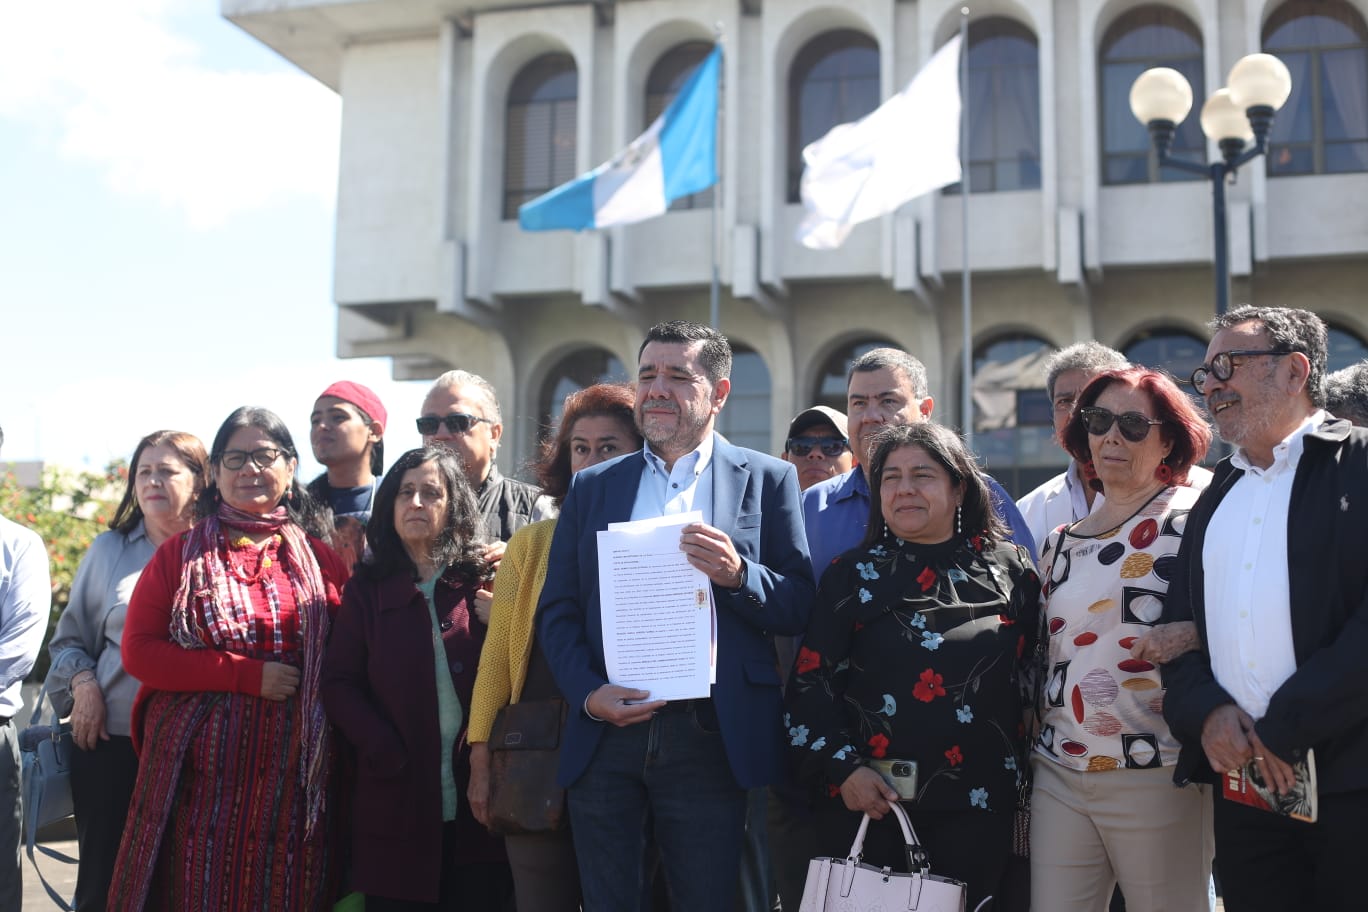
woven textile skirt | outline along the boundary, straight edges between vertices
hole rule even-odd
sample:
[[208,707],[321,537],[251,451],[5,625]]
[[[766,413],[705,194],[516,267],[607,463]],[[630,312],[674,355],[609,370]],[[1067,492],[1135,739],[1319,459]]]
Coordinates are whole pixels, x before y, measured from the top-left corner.
[[331,787],[325,782],[324,809],[311,832],[306,833],[307,800],[300,778],[300,716],[297,698],[279,703],[237,693],[156,693],[147,702],[138,777],[107,903],[110,910],[222,910],[328,910],[336,899],[335,840],[329,812]]

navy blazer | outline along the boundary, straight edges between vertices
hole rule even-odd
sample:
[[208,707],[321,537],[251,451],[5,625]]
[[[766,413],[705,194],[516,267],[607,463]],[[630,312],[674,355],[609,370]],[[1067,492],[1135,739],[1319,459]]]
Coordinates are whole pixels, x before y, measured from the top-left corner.
[[[804,632],[815,594],[794,466],[772,457],[733,445],[715,435],[712,468],[714,492],[711,524],[731,537],[735,549],[746,565],[746,584],[736,592],[713,586],[717,612],[717,678],[712,695],[731,769],[742,788],[758,787],[781,779],[784,755],[780,681],[771,635]],[[598,583],[597,533],[610,523],[630,520],[645,463],[640,451],[577,473],[563,504],[551,546],[546,577],[537,612],[538,638],[570,710],[561,750],[560,779],[563,785],[574,784],[593,758],[604,723],[592,721],[582,710],[589,694],[606,682]]]

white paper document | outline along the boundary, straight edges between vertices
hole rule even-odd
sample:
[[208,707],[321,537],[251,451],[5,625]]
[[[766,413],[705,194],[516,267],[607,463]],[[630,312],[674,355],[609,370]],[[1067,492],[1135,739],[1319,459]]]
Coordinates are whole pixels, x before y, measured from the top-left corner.
[[711,585],[706,575],[689,564],[680,546],[681,527],[702,520],[702,513],[695,511],[652,519],[610,524],[609,530],[597,532],[602,630],[607,677],[613,684],[650,691],[650,700],[677,700],[708,697],[715,674],[715,616]]

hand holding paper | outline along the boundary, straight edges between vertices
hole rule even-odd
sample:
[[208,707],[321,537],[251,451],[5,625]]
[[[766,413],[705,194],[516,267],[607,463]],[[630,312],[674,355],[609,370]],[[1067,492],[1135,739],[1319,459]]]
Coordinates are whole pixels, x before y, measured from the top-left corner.
[[648,691],[609,684],[604,684],[588,696],[587,709],[593,717],[621,727],[649,720],[654,713],[666,705],[666,701],[660,700],[645,702],[649,696]]
[[680,549],[685,552],[689,563],[704,574],[712,582],[726,589],[736,589],[743,581],[743,563],[736,551],[730,538],[720,530],[701,522],[685,525],[681,531]]

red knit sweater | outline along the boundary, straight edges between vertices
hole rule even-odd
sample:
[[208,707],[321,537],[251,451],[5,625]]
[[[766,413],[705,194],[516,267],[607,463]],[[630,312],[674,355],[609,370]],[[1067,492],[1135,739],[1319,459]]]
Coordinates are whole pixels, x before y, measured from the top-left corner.
[[[164,541],[142,573],[129,603],[121,643],[121,656],[126,671],[142,683],[134,703],[132,733],[136,748],[140,745],[142,712],[150,691],[224,691],[259,695],[265,659],[214,649],[187,649],[170,639],[171,608],[183,573],[182,552],[186,533]],[[344,562],[323,541],[310,537],[309,542],[316,556],[327,593],[329,616],[334,616],[340,601],[340,590],[350,573]],[[277,562],[270,572],[275,574],[280,600],[281,628],[286,650],[298,653],[297,620],[292,588],[285,577],[283,562]],[[255,613],[259,643],[270,644],[273,638],[261,583],[251,587],[253,609],[263,609]]]

